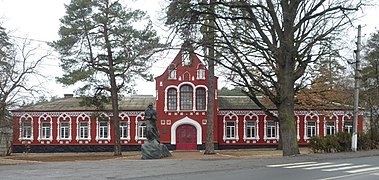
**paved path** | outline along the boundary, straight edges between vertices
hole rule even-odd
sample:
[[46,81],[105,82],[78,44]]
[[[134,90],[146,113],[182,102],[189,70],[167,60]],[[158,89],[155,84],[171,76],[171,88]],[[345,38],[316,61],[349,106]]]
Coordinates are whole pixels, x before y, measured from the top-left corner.
[[[377,158],[379,155],[379,150],[365,151],[341,153],[317,154],[310,154],[291,157],[271,156],[253,156],[236,158],[220,155],[204,155],[200,152],[174,152],[175,157],[156,160],[145,160],[122,158],[108,160],[88,161],[52,162],[25,162],[13,163],[13,165],[0,165],[0,179],[14,180],[23,179],[114,179],[153,179],[156,177],[165,177],[168,175],[173,175],[176,177],[180,177],[195,173],[199,174],[204,173],[222,171],[233,171],[241,169],[257,169],[265,167],[270,164],[292,163],[296,162],[338,159],[344,159],[358,157],[373,157]],[[2,157],[0,160],[3,161]]]

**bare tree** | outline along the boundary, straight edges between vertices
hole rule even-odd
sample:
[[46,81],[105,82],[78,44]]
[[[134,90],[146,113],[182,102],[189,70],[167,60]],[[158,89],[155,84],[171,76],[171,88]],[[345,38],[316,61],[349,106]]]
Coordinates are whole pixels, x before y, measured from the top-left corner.
[[[9,109],[22,105],[25,101],[26,97],[31,97],[39,91],[39,84],[35,85],[29,81],[36,76],[41,76],[38,70],[38,68],[41,64],[50,54],[50,52],[41,55],[37,53],[39,47],[32,45],[30,40],[24,38],[19,46],[16,42],[11,40],[7,34],[4,28],[0,28],[0,51],[0,121],[0,130],[10,132],[12,125]],[[9,145],[11,135],[9,133],[9,138],[6,138]]]
[[[214,2],[215,10],[215,17],[214,26],[217,37],[215,41],[216,61],[230,72],[229,79],[237,85],[243,88],[244,93],[252,99],[270,118],[280,124],[280,141],[283,146],[283,156],[298,155],[299,151],[296,135],[294,107],[294,97],[297,91],[304,85],[306,68],[330,52],[329,44],[342,32],[351,26],[351,22],[355,20],[355,14],[363,5],[361,0],[285,0],[221,0]],[[202,15],[212,12],[206,9],[207,4],[195,1],[181,0],[182,6],[177,7],[190,9],[182,12],[192,12],[180,14],[170,22],[176,20],[178,28],[186,27],[185,24],[199,23]],[[276,106],[277,110],[273,111],[264,105],[257,96],[264,95]]]

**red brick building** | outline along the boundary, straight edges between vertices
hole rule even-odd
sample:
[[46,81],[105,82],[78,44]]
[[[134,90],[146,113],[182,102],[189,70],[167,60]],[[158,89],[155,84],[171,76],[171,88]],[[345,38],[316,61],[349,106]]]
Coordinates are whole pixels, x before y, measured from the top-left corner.
[[[146,137],[146,125],[144,119],[144,111],[149,103],[154,103],[158,114],[158,126],[161,137],[161,142],[167,145],[169,149],[178,150],[189,150],[204,149],[206,136],[208,85],[206,67],[196,55],[182,50],[168,66],[164,73],[156,78],[156,96],[132,96],[120,100],[120,112],[119,116],[122,150],[139,150]],[[112,115],[109,105],[104,111],[98,111],[95,107],[81,106],[80,99],[72,96],[67,96],[64,98],[49,102],[26,107],[13,111],[14,130],[13,145],[15,152],[21,152],[28,148],[33,152],[68,152],[97,151],[112,151],[114,142],[113,129],[110,119]],[[248,148],[276,146],[279,141],[279,124],[273,121],[246,96],[219,96],[215,91],[216,98],[211,101],[215,104],[214,135],[215,149],[238,148]],[[300,145],[306,145],[310,137],[318,135],[322,136],[343,131],[352,132],[352,110],[342,106],[337,106],[319,111],[310,111],[299,108],[295,109],[297,138]],[[363,115],[359,113],[358,130],[363,131]],[[214,84],[217,90],[217,79]],[[272,105],[272,109],[275,114],[275,109]]]

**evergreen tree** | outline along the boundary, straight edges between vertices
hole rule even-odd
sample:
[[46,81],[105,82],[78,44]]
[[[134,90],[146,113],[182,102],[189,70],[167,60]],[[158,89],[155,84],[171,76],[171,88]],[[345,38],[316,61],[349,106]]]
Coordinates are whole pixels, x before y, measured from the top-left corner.
[[131,86],[138,75],[148,80],[152,80],[152,76],[148,70],[152,64],[151,56],[164,46],[159,43],[159,38],[153,29],[152,25],[145,12],[138,10],[132,10],[126,7],[122,6],[118,0],[72,0],[66,7],[66,14],[61,20],[61,26],[59,30],[60,39],[52,43],[61,56],[61,66],[65,72],[63,77],[58,78],[58,81],[66,85],[72,85],[78,83],[82,85],[78,92],[82,95],[90,95],[93,100],[101,100],[100,104],[109,97],[112,105],[112,109],[113,117],[111,121],[113,127],[115,140],[114,151],[114,155],[121,155],[120,135],[118,118],[119,112],[118,102],[120,93],[131,89]]

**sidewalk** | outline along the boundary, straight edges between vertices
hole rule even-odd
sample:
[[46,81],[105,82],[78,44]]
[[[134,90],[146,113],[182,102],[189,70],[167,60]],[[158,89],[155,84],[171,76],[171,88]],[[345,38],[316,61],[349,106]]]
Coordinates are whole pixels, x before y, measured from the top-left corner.
[[[10,156],[0,157],[0,165],[7,165],[29,163],[52,162],[74,161],[99,160],[141,160],[141,151],[132,151],[130,152],[123,152],[121,156],[113,156],[113,152],[80,153],[31,153],[27,154],[21,153],[15,153]],[[282,157],[282,151],[269,148],[265,149],[248,149],[226,150],[215,150],[216,154],[205,155],[203,150],[199,151],[172,151],[172,157],[164,158],[165,159],[190,160],[209,160],[218,159],[253,158],[294,158],[292,157]],[[300,148],[301,154],[295,157],[307,159],[322,159],[326,158],[330,159],[355,157],[364,156],[379,156],[379,150],[351,152],[333,153],[313,153],[307,148]]]

